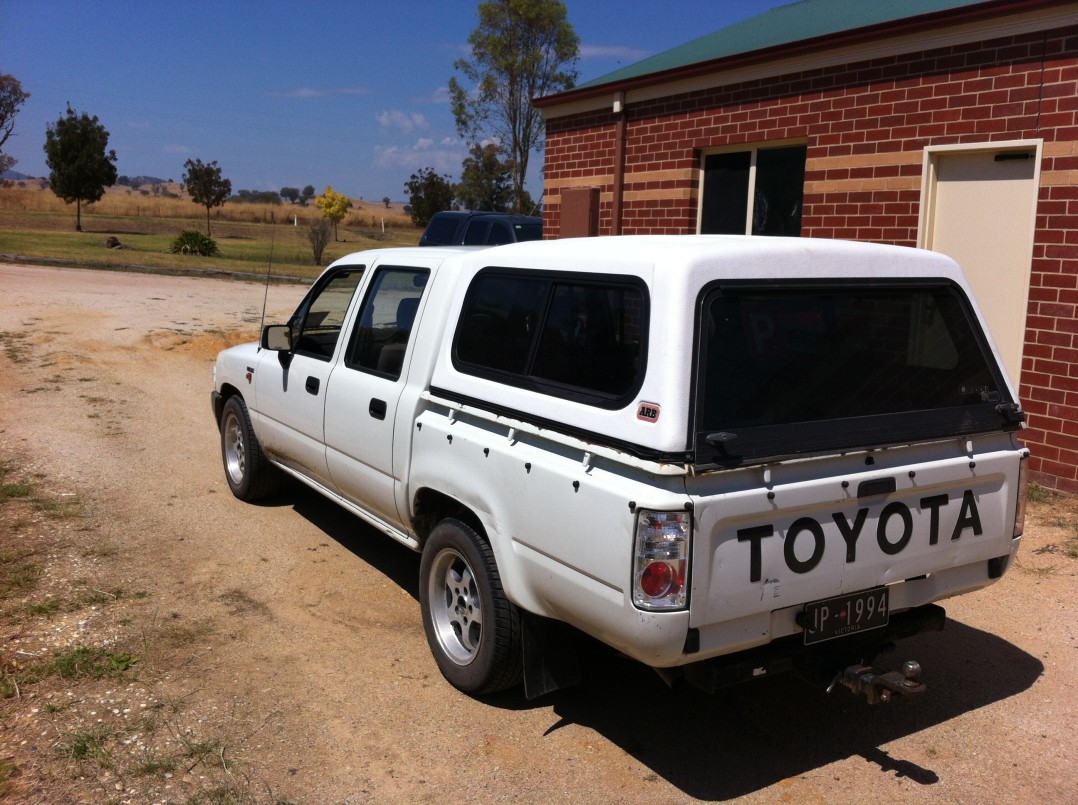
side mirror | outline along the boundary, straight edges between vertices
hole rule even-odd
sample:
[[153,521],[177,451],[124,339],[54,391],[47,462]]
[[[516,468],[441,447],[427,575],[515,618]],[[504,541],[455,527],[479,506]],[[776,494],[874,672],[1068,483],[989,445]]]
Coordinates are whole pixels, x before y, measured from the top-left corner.
[[260,342],[260,346],[264,349],[285,352],[291,350],[291,328],[287,325],[268,325],[263,328]]

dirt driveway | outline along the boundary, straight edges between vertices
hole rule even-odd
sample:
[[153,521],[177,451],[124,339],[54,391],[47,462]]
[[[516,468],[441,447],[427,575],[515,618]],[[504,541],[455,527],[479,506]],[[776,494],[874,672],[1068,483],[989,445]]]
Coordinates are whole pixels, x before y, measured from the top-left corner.
[[[425,646],[417,603],[418,557],[298,486],[263,507],[236,502],[223,479],[209,403],[212,356],[224,345],[256,337],[266,289],[245,282],[0,265],[0,582],[0,801],[44,803],[249,803],[475,802],[678,803],[691,801],[1071,803],[1078,788],[1078,505],[1052,498],[1033,506],[1019,564],[996,587],[946,603],[951,620],[945,632],[909,640],[899,651],[923,664],[929,691],[921,700],[870,707],[841,690],[829,695],[792,678],[776,678],[709,696],[687,689],[668,690],[651,671],[614,657],[598,656],[581,686],[529,703],[518,692],[476,702],[445,684]],[[300,286],[272,286],[268,294],[269,319],[282,320],[303,293]]]

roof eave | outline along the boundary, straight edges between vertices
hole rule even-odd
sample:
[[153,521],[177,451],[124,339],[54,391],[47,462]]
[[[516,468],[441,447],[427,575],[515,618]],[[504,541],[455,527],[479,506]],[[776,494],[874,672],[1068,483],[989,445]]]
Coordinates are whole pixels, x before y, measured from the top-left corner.
[[912,33],[937,26],[942,23],[969,22],[994,16],[1003,7],[1010,13],[1061,4],[1070,0],[986,0],[979,4],[925,14],[848,30],[704,61],[621,80],[536,98],[531,101],[535,107],[542,109],[608,95],[613,92],[621,92],[680,81],[706,74],[791,57],[805,53],[851,45],[874,39]]

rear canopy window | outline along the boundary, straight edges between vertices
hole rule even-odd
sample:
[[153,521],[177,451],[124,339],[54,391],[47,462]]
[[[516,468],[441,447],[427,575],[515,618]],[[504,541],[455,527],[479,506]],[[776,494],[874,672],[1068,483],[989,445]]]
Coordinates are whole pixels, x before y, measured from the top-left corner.
[[454,363],[462,371],[549,394],[610,408],[618,407],[639,388],[643,373],[643,335],[646,331],[646,293],[642,284],[623,278],[590,277],[512,272],[489,271],[479,274],[469,291],[454,340]]
[[921,285],[780,287],[725,286],[707,292],[702,305],[696,408],[696,445],[698,462],[731,465],[756,460],[995,430],[1010,424],[997,407],[1012,400],[961,291],[948,283]]

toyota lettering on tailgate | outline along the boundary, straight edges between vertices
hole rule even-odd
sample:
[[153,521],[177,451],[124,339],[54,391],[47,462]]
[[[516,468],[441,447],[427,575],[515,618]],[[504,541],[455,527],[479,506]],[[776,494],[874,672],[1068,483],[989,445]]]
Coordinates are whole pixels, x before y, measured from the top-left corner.
[[[806,516],[795,520],[785,533],[783,555],[786,566],[794,573],[803,574],[812,571],[822,560],[827,549],[824,528],[818,520]],[[875,540],[882,552],[890,556],[900,554],[915,537],[914,514],[904,502],[896,501],[888,504],[881,510],[875,526]],[[772,523],[737,530],[738,542],[748,544],[750,582],[759,582],[763,577],[762,543],[778,533]],[[870,509],[865,507],[858,510],[851,519],[843,512],[834,512],[831,516],[845,543],[845,560],[847,564],[856,562],[858,542],[863,537]],[[968,530],[975,536],[982,535],[982,526],[973,490],[965,490],[962,495],[958,516],[950,535],[950,540],[958,540]],[[919,499],[920,514],[929,513],[928,545],[935,545],[940,541],[941,511],[953,502],[947,494],[940,494]],[[811,547],[811,554],[802,559],[806,554]]]

